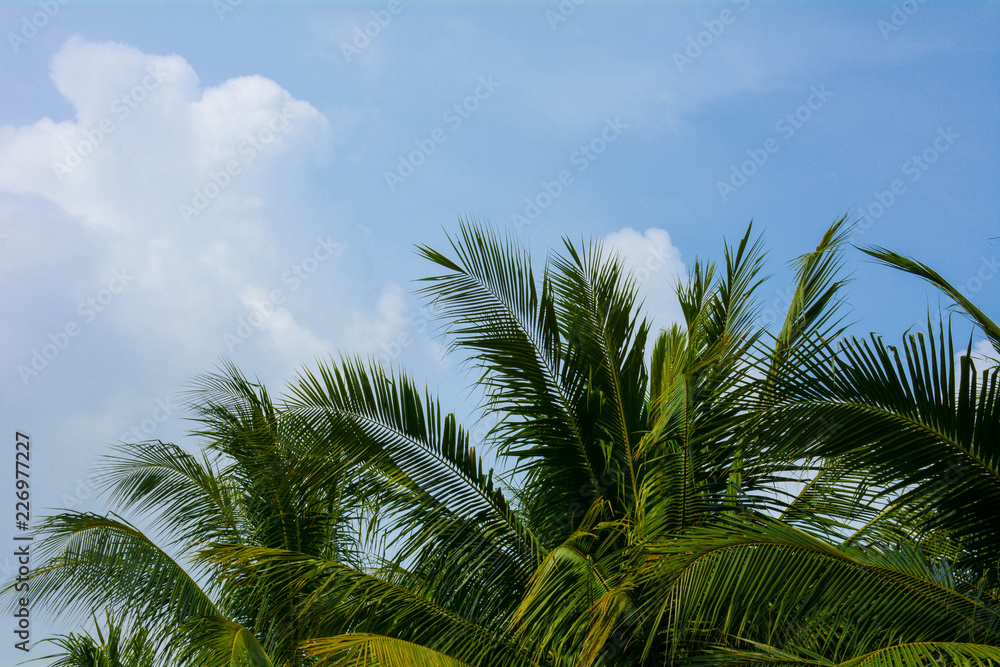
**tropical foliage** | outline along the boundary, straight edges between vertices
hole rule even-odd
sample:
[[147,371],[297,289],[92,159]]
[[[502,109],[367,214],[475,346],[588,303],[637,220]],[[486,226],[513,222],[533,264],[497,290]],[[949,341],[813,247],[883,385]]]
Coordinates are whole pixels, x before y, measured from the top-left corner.
[[[796,278],[786,316],[772,328],[760,323],[763,246],[750,230],[716,263],[697,262],[677,290],[684,320],[656,334],[642,317],[637,287],[618,258],[594,243],[581,248],[568,241],[539,267],[517,240],[480,225],[463,223],[448,252],[419,248],[436,269],[421,291],[440,315],[450,344],[476,374],[482,413],[497,423],[479,443],[439,401],[400,370],[349,357],[303,371],[279,400],[230,364],[201,379],[191,399],[203,448],[197,456],[172,443],[124,443],[102,468],[114,514],[62,513],[43,524],[47,563],[30,582],[39,604],[70,617],[101,608],[122,616],[169,665],[859,665],[1000,665],[1000,399],[999,374],[954,345],[950,320],[940,320],[894,347],[878,336],[844,337],[842,264],[849,231],[841,219],[793,266]],[[932,269],[878,247],[866,251],[879,261],[930,280],[971,317],[1000,354],[1000,328]]]
[[124,627],[122,621],[107,611],[104,631],[94,614],[95,630],[94,635],[73,633],[56,637],[46,640],[58,648],[57,654],[42,657],[43,660],[57,658],[54,662],[49,663],[51,667],[154,667],[156,663],[155,649],[148,639],[147,632],[141,626],[131,633]]

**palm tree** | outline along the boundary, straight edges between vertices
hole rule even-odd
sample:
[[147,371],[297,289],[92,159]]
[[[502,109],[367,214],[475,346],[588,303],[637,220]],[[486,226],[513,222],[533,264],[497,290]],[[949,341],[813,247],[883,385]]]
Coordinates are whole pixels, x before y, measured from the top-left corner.
[[35,571],[31,584],[36,596],[56,613],[112,609],[146,634],[162,653],[177,664],[208,665],[253,664],[295,664],[301,629],[291,621],[295,598],[274,599],[261,609],[218,594],[218,574],[191,559],[181,563],[174,555],[191,556],[205,545],[215,543],[239,544],[295,550],[350,563],[355,555],[351,533],[344,531],[350,522],[348,501],[360,494],[322,475],[327,471],[311,469],[309,459],[297,455],[313,446],[291,416],[280,415],[263,387],[248,380],[229,364],[223,373],[205,377],[194,394],[201,398],[195,410],[206,445],[199,457],[175,445],[156,441],[123,445],[104,462],[100,478],[110,493],[109,502],[120,511],[129,511],[147,526],[146,530],[116,514],[68,512],[47,519],[40,531],[47,536],[41,552],[51,557],[47,566]]
[[[482,390],[482,413],[499,419],[478,450],[452,414],[403,372],[352,358],[304,371],[278,403],[231,365],[202,379],[193,400],[206,446],[200,458],[165,442],[123,446],[104,468],[113,504],[151,524],[155,536],[115,515],[64,513],[43,526],[50,560],[31,585],[54,611],[102,607],[120,610],[157,640],[161,655],[177,664],[351,665],[980,664],[1000,663],[1000,597],[996,524],[983,500],[1000,498],[997,369],[977,373],[968,354],[956,365],[949,324],[907,338],[902,355],[879,339],[843,339],[841,271],[848,230],[842,218],[796,264],[795,294],[780,330],[768,331],[756,319],[764,252],[750,230],[724,253],[723,265],[697,262],[678,293],[685,319],[651,340],[633,282],[618,260],[595,244],[580,248],[568,241],[536,271],[525,247],[484,227],[463,223],[448,255],[423,246],[419,251],[439,269],[421,292],[438,306],[454,350],[465,354]],[[926,267],[876,248],[877,259],[928,277]],[[956,299],[995,342],[996,326],[969,302]]]
[[155,667],[155,648],[148,640],[146,632],[141,628],[132,633],[124,628],[121,621],[108,612],[105,619],[106,628],[103,632],[94,614],[95,635],[71,633],[46,640],[58,647],[59,652],[39,659],[59,658],[54,662],[50,663],[51,667]]

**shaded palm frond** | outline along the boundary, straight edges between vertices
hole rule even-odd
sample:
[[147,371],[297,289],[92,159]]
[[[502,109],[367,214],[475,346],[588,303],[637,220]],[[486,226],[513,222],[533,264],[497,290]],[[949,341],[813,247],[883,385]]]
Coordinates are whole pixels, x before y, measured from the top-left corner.
[[911,258],[881,247],[874,246],[860,249],[865,253],[875,258],[879,263],[920,277],[933,285],[956,302],[960,309],[966,313],[973,321],[981,327],[997,353],[1000,354],[1000,325],[998,325],[948,281],[927,265]]

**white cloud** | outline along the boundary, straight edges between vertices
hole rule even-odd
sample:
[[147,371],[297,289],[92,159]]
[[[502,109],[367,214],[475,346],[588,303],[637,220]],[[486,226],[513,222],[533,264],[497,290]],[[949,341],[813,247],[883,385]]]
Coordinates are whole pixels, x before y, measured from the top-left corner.
[[[8,343],[0,353],[6,372],[0,386],[12,409],[28,412],[53,403],[73,405],[48,437],[80,451],[73,464],[80,468],[122,432],[150,418],[149,402],[188,388],[190,380],[224,356],[276,387],[316,357],[356,348],[376,354],[399,343],[399,332],[412,332],[402,288],[393,284],[381,292],[356,278],[367,259],[355,251],[342,258],[327,247],[356,225],[351,207],[326,207],[311,175],[331,162],[332,148],[367,119],[368,111],[336,105],[330,118],[268,78],[243,75],[206,88],[183,57],[151,55],[125,45],[68,40],[52,62],[52,81],[74,109],[71,119],[44,118],[19,126],[0,126],[0,232],[0,279],[19,287],[0,294],[0,307],[10,316],[0,329]],[[34,351],[43,349],[71,323],[79,333],[38,374],[22,376],[20,367],[32,368]],[[77,304],[103,295],[115,270],[129,277],[126,288],[91,319],[82,315]],[[184,432],[179,410],[150,437],[177,438]],[[185,224],[179,209],[199,193],[209,201]],[[275,291],[283,296],[263,317],[250,317]],[[53,169],[75,151],[82,159],[66,172]],[[340,259],[323,264],[315,247],[317,237],[324,251]],[[310,215],[323,206],[322,226]],[[234,175],[225,168],[232,159],[240,169]],[[87,401],[68,400],[84,392]],[[338,159],[329,171],[344,168]]]
[[351,322],[345,333],[346,344],[345,349],[362,354],[381,354],[393,343],[408,324],[407,312],[408,308],[406,293],[400,285],[394,282],[388,282],[382,287],[373,315],[368,315],[360,312],[353,314]]
[[[149,55],[117,43],[89,43],[74,37],[53,57],[52,82],[75,107],[75,120],[55,121],[46,117],[26,127],[0,126],[0,190],[16,193],[34,193],[53,200],[92,229],[109,228],[121,232],[180,225],[180,204],[192,202],[197,188],[208,199],[206,209],[216,209],[216,199],[246,199],[246,186],[256,174],[287,152],[324,161],[337,134],[324,115],[304,101],[296,100],[276,83],[258,75],[230,79],[215,87],[199,89],[197,75],[182,57]],[[198,210],[192,217],[202,224],[209,213]],[[236,174],[225,172],[229,160],[234,161]]]
[[[241,293],[242,302],[250,312],[251,323],[256,324],[259,320],[259,328],[270,335],[271,342],[286,363],[292,366],[309,361],[317,356],[325,356],[330,354],[331,348],[327,342],[320,339],[307,327],[297,323],[292,313],[280,303],[284,301],[284,294],[278,291],[270,291],[254,286],[247,286]],[[280,296],[278,302],[273,298],[276,294]]]
[[[17,252],[18,261],[53,276],[65,275],[65,237],[77,239],[72,264],[85,266],[85,277],[75,276],[74,289],[82,299],[100,288],[112,269],[123,269],[136,278],[128,287],[128,298],[107,311],[124,343],[184,357],[196,352],[214,358],[224,353],[220,336],[244,310],[239,291],[259,273],[282,265],[283,249],[296,246],[294,223],[286,210],[309,197],[308,185],[288,177],[326,163],[347,128],[332,123],[308,102],[296,99],[276,82],[256,75],[231,78],[214,87],[200,87],[197,74],[181,55],[149,55],[129,46],[71,38],[51,60],[52,82],[74,107],[74,119],[57,121],[46,117],[25,126],[0,126],[0,193],[10,193],[0,209],[0,228],[9,234],[4,252]],[[322,345],[281,316],[271,324],[281,349],[322,349]],[[279,237],[268,210],[284,210]],[[20,243],[18,239],[38,238],[35,229],[54,229],[37,243]],[[44,218],[14,215],[29,208],[43,212]],[[55,208],[30,204],[36,200],[51,202]],[[98,250],[87,256],[82,250],[89,246]],[[43,329],[26,338],[45,336]],[[72,316],[72,299],[64,316]]]
[[604,246],[618,251],[626,268],[631,271],[639,287],[641,297],[644,301],[643,311],[652,322],[654,332],[675,322],[683,321],[682,312],[675,293],[678,278],[683,280],[686,275],[686,268],[680,257],[680,251],[672,243],[669,233],[663,229],[651,228],[642,233],[636,231],[629,226],[603,237]]

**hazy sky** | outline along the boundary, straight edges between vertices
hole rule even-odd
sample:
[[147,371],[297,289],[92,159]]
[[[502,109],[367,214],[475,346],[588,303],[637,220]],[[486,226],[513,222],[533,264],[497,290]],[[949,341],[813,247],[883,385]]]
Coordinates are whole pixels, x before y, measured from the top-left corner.
[[[0,331],[0,422],[8,444],[0,539],[9,545],[14,534],[14,430],[32,435],[32,514],[51,508],[98,509],[86,480],[93,462],[119,438],[188,441],[178,393],[226,356],[279,392],[298,367],[320,356],[355,353],[403,364],[465,415],[470,379],[445,359],[413,282],[434,270],[414,253],[416,243],[444,248],[460,217],[491,221],[528,242],[539,260],[564,237],[602,239],[624,252],[641,281],[651,316],[662,326],[678,316],[671,285],[696,258],[720,258],[723,238],[739,238],[752,218],[771,249],[764,318],[787,307],[788,261],[814,246],[827,226],[845,213],[859,223],[858,245],[879,244],[914,256],[934,266],[989,312],[997,313],[1000,196],[998,51],[1000,27],[997,2],[764,3],[751,0],[711,3],[424,3],[402,1],[336,4],[205,0],[166,4],[41,0],[0,5]],[[855,333],[881,332],[893,340],[938,307],[939,297],[915,279],[873,265],[853,249],[847,256]],[[25,657],[12,648],[11,619],[0,623],[0,665]],[[15,558],[0,555],[0,574],[13,577]]]

